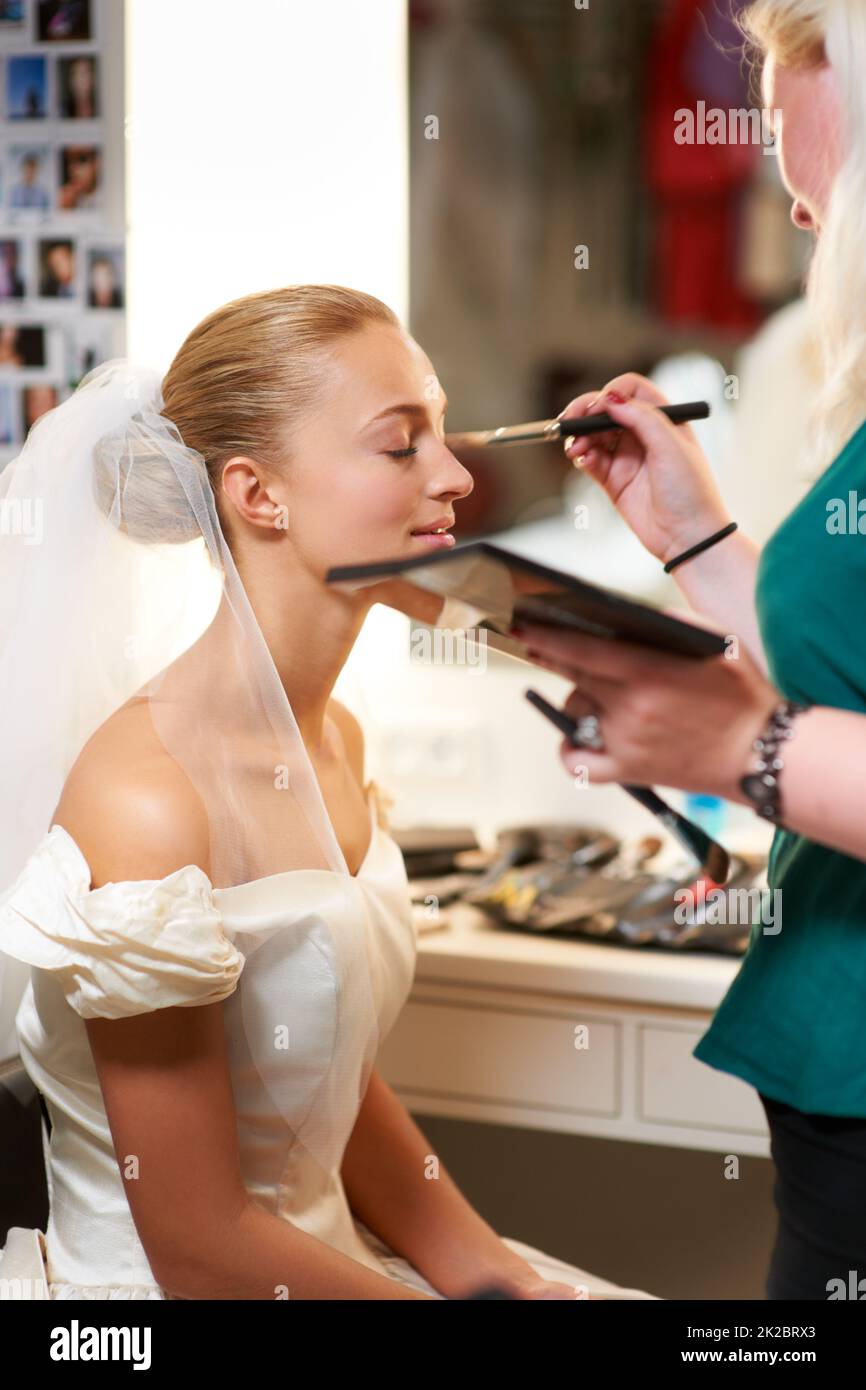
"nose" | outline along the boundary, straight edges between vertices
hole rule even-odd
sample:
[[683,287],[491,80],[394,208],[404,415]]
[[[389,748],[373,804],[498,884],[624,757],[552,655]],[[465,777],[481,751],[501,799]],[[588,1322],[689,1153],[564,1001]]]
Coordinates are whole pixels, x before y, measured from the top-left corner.
[[441,473],[437,473],[436,482],[436,495],[449,497],[454,499],[467,497],[472,491],[475,485],[473,476],[449,449],[443,445],[442,450],[443,461]]
[[468,468],[448,449],[449,456],[455,466],[455,498],[468,498],[475,485],[475,481]]
[[814,224],[811,214],[802,202],[796,200],[793,205],[791,215],[794,225],[803,230],[809,230],[813,228]]

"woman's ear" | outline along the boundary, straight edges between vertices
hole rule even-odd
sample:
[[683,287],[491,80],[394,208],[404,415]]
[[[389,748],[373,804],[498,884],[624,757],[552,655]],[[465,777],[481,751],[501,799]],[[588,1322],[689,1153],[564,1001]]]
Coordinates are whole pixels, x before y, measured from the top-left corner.
[[277,501],[268,490],[268,482],[261,465],[248,456],[238,455],[228,460],[221,470],[221,489],[225,496],[224,507],[229,503],[240,517],[249,524],[267,530],[280,529],[285,530],[287,525],[287,510],[285,504]]

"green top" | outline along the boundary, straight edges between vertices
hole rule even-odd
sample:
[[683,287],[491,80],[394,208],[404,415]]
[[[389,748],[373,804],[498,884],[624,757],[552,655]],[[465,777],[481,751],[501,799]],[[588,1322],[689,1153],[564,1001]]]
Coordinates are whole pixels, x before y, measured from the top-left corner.
[[[775,923],[767,916],[767,932],[754,920],[742,965],[693,1055],[713,1067],[741,1077],[768,1096],[806,1112],[866,1118],[866,863],[785,830],[777,830],[768,860],[768,886],[781,891]],[[758,568],[755,605],[772,681],[786,698],[866,714],[866,420],[767,543]]]

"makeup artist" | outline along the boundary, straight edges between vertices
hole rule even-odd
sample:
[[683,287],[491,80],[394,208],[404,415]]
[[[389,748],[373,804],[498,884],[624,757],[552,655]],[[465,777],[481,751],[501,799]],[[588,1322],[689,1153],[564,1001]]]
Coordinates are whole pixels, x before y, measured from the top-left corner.
[[744,962],[694,1055],[711,1066],[743,1078],[758,1090],[769,1123],[779,1224],[765,1291],[769,1299],[856,1297],[848,1282],[866,1278],[866,547],[866,441],[866,98],[866,12],[861,0],[758,0],[743,16],[744,29],[761,56],[764,106],[782,114],[776,129],[777,150],[795,224],[816,239],[807,292],[825,368],[812,445],[827,467],[761,552],[734,525],[691,428],[673,425],[653,407],[667,402],[646,378],[628,373],[570,403],[562,414],[579,415],[604,407],[622,427],[611,434],[566,440],[566,453],[606,492],[636,535],[673,577],[702,622],[738,639],[726,656],[697,662],[532,626],[521,627],[521,639],[575,686],[565,706],[571,717],[598,716],[602,750],[562,744],[562,763],[587,768],[589,781],[653,784],[709,793],[750,806],[776,825],[768,872],[770,888],[782,890],[782,930],[773,934],[754,921]]

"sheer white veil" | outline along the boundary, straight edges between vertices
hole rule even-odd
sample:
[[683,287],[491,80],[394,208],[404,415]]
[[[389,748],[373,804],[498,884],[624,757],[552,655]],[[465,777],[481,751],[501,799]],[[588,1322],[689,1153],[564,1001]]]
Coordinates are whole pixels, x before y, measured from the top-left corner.
[[[0,829],[0,894],[7,890],[48,830],[68,772],[92,734],[132,697],[145,703],[155,737],[186,775],[203,804],[210,829],[210,883],[220,889],[295,870],[327,871],[332,892],[353,896],[353,883],[287,695],[224,538],[204,460],[164,415],[160,373],[118,357],[89,371],[69,398],[35,422],[19,455],[0,474],[0,727],[4,765]],[[263,995],[247,989],[244,1001],[252,1059],[281,1108],[290,1104],[291,1053],[274,1053],[273,1030],[286,1011],[277,978]],[[360,947],[350,980],[344,981],[344,1022],[357,1032],[358,1073],[339,1082],[363,1092],[377,1044],[369,968]],[[26,981],[3,956],[3,1025],[15,1015]],[[242,945],[246,953],[266,943],[249,935]]]

